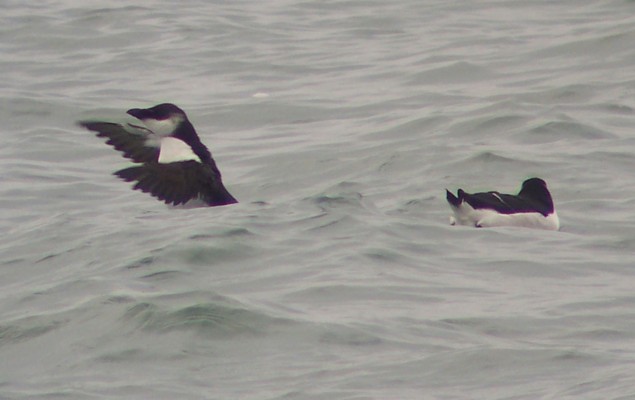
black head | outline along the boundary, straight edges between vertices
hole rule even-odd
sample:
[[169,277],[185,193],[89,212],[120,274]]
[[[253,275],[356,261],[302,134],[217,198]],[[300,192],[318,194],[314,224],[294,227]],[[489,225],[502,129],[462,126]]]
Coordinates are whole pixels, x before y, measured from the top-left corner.
[[524,181],[521,189],[518,196],[535,201],[545,206],[552,212],[554,207],[552,198],[545,181],[539,178],[531,178]]
[[142,121],[152,132],[160,136],[172,136],[177,135],[179,131],[185,130],[189,130],[191,126],[184,111],[175,105],[170,103],[163,103],[147,109],[131,109],[126,112]]
[[134,108],[127,111],[128,114],[133,116],[141,120],[151,119],[161,121],[169,119],[176,117],[187,118],[184,111],[177,106],[173,104],[169,103],[163,103],[147,109]]
[[521,192],[521,193],[526,190],[529,191],[547,191],[547,185],[545,181],[539,178],[532,178],[525,180],[522,185]]

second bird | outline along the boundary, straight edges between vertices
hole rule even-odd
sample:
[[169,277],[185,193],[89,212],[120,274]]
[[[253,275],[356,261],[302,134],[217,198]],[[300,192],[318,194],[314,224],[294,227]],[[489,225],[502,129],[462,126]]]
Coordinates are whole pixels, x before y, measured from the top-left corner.
[[515,226],[549,230],[558,230],[560,226],[559,219],[555,209],[552,197],[544,180],[537,178],[530,178],[523,182],[521,190],[517,195],[503,194],[496,191],[471,194],[459,189],[456,195],[446,189],[446,199],[450,205],[454,215],[451,219],[451,224],[468,225],[478,227]]

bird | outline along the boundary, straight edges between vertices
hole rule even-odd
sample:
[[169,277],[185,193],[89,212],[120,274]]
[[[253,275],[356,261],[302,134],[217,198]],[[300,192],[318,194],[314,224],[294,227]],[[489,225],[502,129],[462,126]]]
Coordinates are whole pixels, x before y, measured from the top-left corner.
[[142,122],[143,126],[130,123],[124,124],[100,121],[78,121],[80,126],[96,133],[96,137],[107,138],[106,143],[123,153],[124,157],[133,161],[136,165],[116,171],[114,175],[127,182],[134,182],[133,189],[147,193],[171,206],[197,207],[202,206],[222,206],[238,202],[223,185],[221,174],[209,150],[201,141],[196,131],[183,110],[172,103],[163,103],[146,109],[137,108],[129,109],[126,113]]
[[544,180],[534,177],[524,181],[518,195],[504,194],[494,191],[470,194],[459,188],[456,196],[446,188],[446,197],[454,216],[450,217],[451,225],[469,225],[478,227],[514,226],[557,231],[560,227],[560,222],[550,193]]

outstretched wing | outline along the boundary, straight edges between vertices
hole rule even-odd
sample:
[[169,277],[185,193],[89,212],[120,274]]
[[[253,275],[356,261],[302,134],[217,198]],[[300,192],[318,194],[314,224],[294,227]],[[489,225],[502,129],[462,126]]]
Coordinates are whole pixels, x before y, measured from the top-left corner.
[[237,202],[225,188],[220,179],[209,166],[192,160],[168,163],[159,163],[153,162],[120,170],[114,173],[122,179],[129,182],[136,182],[132,188],[148,193],[167,204],[178,205],[186,203],[191,200],[199,199],[211,206],[230,204]]
[[117,150],[122,152],[124,157],[128,158],[137,163],[154,162],[158,160],[160,147],[159,142],[151,137],[151,132],[140,129],[136,129],[134,132],[126,129],[123,125],[115,123],[94,121],[81,121],[77,124],[87,129],[96,132],[98,137],[103,137],[107,138],[106,143],[113,146]]

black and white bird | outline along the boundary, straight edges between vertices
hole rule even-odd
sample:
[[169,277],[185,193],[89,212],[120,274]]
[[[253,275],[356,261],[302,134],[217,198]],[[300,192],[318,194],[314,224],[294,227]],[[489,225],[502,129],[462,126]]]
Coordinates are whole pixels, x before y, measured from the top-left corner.
[[456,196],[447,189],[447,200],[453,212],[453,217],[450,217],[451,225],[468,225],[478,227],[513,226],[550,230],[558,230],[560,226],[559,219],[552,198],[545,181],[539,178],[530,178],[523,182],[520,192],[516,195],[504,194],[494,191],[470,194],[459,188]]
[[183,110],[173,104],[163,103],[147,109],[132,108],[126,112],[141,121],[145,126],[95,121],[80,121],[79,125],[97,133],[97,136],[107,138],[106,142],[138,165],[116,171],[114,175],[128,182],[135,182],[133,189],[143,191],[170,205],[203,206],[220,206],[238,202],[224,187],[219,170],[208,148],[203,144]]

